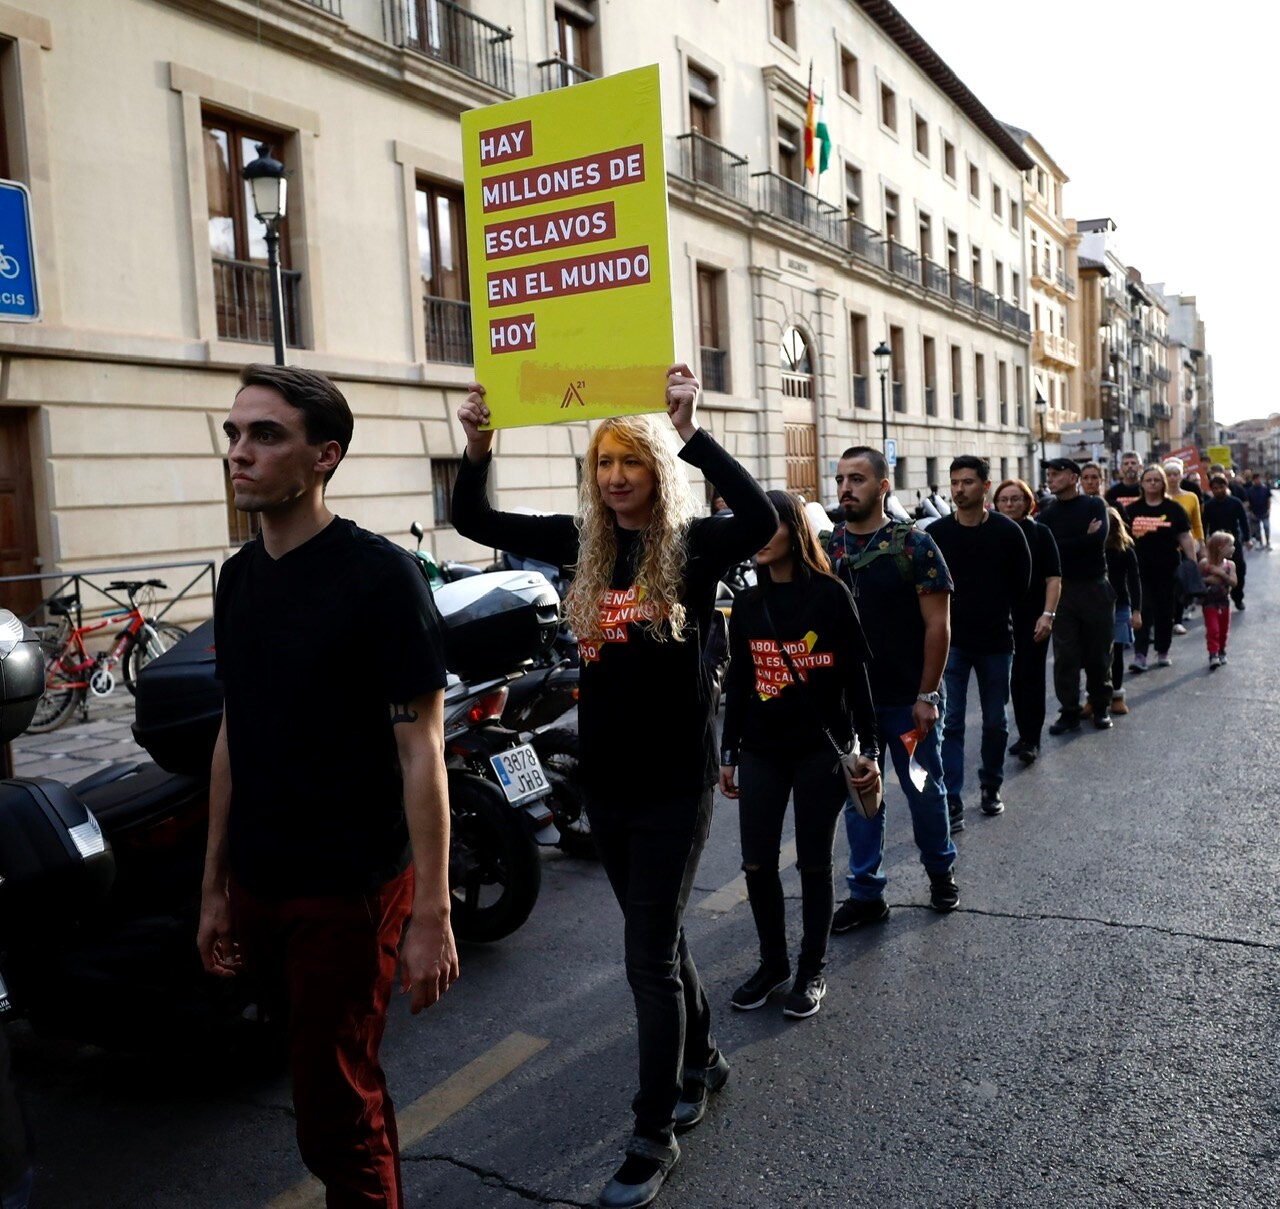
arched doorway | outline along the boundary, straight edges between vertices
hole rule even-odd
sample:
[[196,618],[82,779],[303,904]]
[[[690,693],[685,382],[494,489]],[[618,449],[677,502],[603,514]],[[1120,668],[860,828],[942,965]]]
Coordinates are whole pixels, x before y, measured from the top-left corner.
[[808,342],[798,328],[791,326],[784,331],[780,345],[780,356],[786,460],[786,483],[788,491],[804,495],[805,500],[818,500],[819,474],[813,362]]

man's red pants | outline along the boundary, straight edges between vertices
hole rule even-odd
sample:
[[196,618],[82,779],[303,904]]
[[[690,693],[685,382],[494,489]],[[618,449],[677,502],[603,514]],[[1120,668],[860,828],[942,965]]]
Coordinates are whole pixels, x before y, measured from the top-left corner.
[[299,1149],[306,1166],[325,1184],[327,1209],[403,1209],[398,1140],[393,1108],[378,1055],[397,963],[399,941],[412,904],[412,869],[407,870],[372,894],[275,900],[263,899],[234,884],[232,890],[232,931],[244,958],[246,972],[260,983],[268,1011],[285,1011]]

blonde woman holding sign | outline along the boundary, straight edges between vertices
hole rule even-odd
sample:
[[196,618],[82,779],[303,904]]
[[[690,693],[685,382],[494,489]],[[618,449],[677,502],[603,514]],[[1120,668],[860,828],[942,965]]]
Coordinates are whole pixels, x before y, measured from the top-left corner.
[[[717,770],[710,683],[701,656],[719,579],[733,565],[760,549],[778,528],[775,508],[747,472],[695,423],[699,384],[688,367],[679,363],[666,374],[666,414],[683,445],[677,458],[663,425],[648,415],[604,420],[588,445],[577,515],[530,516],[493,511],[485,494],[493,439],[484,388],[475,383],[458,413],[468,443],[452,501],[456,530],[474,541],[570,569],[575,579],[566,599],[566,617],[578,637],[581,652],[580,769],[586,806],[604,867],[624,915],[625,965],[637,1007],[640,1088],[633,1102],[635,1128],[622,1165],[600,1195],[601,1206],[626,1209],[651,1202],[681,1153],[674,1134],[702,1120],[708,1094],[724,1085],[729,1067],[712,1039],[710,1011],[684,937],[681,919],[710,826]],[[717,487],[733,514],[694,520],[694,501],[681,460],[699,469]]]

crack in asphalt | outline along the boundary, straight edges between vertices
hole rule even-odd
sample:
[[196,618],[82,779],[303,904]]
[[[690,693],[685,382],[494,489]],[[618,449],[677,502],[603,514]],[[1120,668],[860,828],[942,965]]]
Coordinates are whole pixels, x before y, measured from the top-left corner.
[[494,1184],[524,1199],[539,1204],[551,1206],[572,1206],[576,1209],[591,1209],[595,1202],[581,1202],[563,1197],[549,1195],[513,1182],[498,1172],[487,1169],[446,1154],[426,1154],[422,1155],[402,1155],[402,1162],[443,1162],[465,1170],[488,1183]]
[[[960,907],[955,914],[970,914],[1032,922],[1049,921],[1084,923],[1130,931],[1151,932],[1170,937],[1197,940],[1226,945],[1260,949],[1275,952],[1280,951],[1280,945],[1270,942],[1189,931],[1152,924],[1129,922],[1106,918],[1046,912],[1041,913],[1000,911]],[[933,912],[932,908],[920,903],[892,903],[894,909],[913,909]]]

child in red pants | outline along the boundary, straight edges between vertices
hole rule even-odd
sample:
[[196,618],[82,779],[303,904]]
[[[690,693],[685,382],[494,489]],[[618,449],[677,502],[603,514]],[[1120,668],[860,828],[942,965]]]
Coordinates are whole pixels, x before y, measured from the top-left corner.
[[1203,612],[1210,671],[1214,671],[1227,662],[1226,649],[1231,617],[1229,592],[1237,585],[1237,572],[1232,556],[1234,552],[1234,537],[1225,531],[1216,531],[1208,537],[1205,556],[1199,561],[1199,568],[1207,590],[1203,605]]

